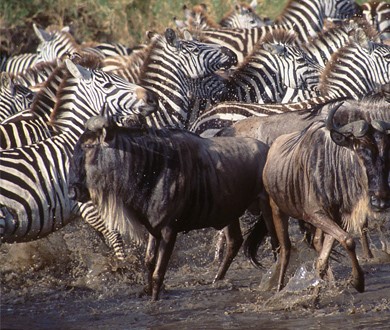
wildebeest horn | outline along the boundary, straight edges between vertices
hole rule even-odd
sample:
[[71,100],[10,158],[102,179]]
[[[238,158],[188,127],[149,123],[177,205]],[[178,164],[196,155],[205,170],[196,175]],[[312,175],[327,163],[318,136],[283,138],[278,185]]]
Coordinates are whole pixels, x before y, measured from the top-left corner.
[[85,124],[85,128],[91,131],[95,132],[102,129],[103,128],[105,128],[109,126],[109,121],[107,117],[99,116],[93,116],[87,120]]
[[364,136],[366,133],[369,127],[366,121],[362,120],[355,121],[351,123],[349,123],[340,127],[336,127],[336,126],[333,121],[333,118],[335,113],[340,107],[343,103],[344,102],[339,102],[341,103],[337,104],[330,110],[327,119],[326,126],[331,132],[331,130],[336,131],[344,135],[345,134],[352,135],[358,138]]
[[383,121],[377,120],[373,120],[371,123],[371,124],[373,127],[375,129],[379,131],[383,132],[387,134],[390,134],[390,123]]

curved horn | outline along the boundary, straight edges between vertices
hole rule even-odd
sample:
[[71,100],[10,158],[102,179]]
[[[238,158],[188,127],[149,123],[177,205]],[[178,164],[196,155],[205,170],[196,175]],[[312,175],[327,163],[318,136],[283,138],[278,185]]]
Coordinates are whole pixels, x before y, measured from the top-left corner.
[[109,120],[107,117],[99,116],[93,116],[88,119],[85,124],[85,128],[91,131],[96,132],[99,130],[100,130],[109,126]]
[[326,123],[326,126],[328,130],[332,131],[332,130],[344,135],[353,135],[353,136],[358,138],[363,137],[366,133],[369,127],[369,126],[366,121],[362,120],[355,121],[351,123],[349,123],[340,127],[336,127],[333,121],[333,118],[335,113],[340,107],[343,103],[344,102],[340,102],[340,103],[335,105],[329,112]]
[[384,121],[378,120],[375,120],[371,121],[371,126],[372,124],[373,128],[381,132],[383,132],[387,134],[390,134],[390,123]]

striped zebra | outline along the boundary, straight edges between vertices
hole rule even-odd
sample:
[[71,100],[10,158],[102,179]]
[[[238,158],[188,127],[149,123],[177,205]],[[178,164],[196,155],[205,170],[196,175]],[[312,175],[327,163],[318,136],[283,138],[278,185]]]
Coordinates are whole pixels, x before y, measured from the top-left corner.
[[350,18],[357,12],[357,7],[354,0],[350,0],[290,0],[285,6],[281,14],[275,19],[274,23],[288,26],[296,31],[300,41],[307,42],[313,37],[323,30],[325,19],[338,19],[338,20]]
[[[284,102],[284,103],[297,101],[301,98],[309,98],[317,96],[316,89],[318,85],[321,68],[316,61],[311,59],[300,47],[295,44],[296,36],[293,31],[287,31],[280,29],[267,34],[240,66],[226,79],[226,92],[220,101],[240,101],[250,103],[275,103]],[[285,97],[288,92],[288,99]],[[293,95],[289,94],[293,90]]]
[[361,4],[360,8],[362,12],[362,17],[366,19],[380,34],[380,38],[384,41],[390,41],[390,3],[383,1],[371,1]]
[[[194,123],[190,126],[189,130],[203,137],[211,137],[215,135],[224,128],[231,126],[232,124],[252,116],[266,116],[274,114],[304,110],[309,111],[315,111],[318,107],[334,101],[335,98],[319,96],[297,102],[286,103],[263,104],[240,102],[222,102],[212,107],[198,117]],[[345,98],[340,98],[337,100],[342,100]]]
[[[84,122],[92,115],[100,114],[100,109],[105,107],[105,112],[109,115],[113,115],[118,111],[124,114],[142,113],[146,114],[156,109],[157,103],[151,92],[117,77],[102,72],[86,70],[66,60],[66,65],[71,75],[61,85],[62,90],[57,91],[63,96],[63,100],[50,116],[50,122],[53,129],[57,134],[51,138],[26,146],[4,150],[0,152],[0,156],[2,160],[0,165],[1,171],[0,221],[1,241],[6,242],[19,242],[37,239],[49,234],[72,220],[74,215],[80,215],[94,227],[104,227],[102,220],[85,210],[91,207],[73,204],[69,201],[67,189],[67,176],[69,161],[74,145],[84,128]],[[84,79],[86,86],[93,84],[98,85],[93,89],[84,88],[84,92],[80,92],[74,99],[75,90],[81,87],[75,81]],[[115,235],[111,232],[112,240]]]
[[77,50],[77,45],[73,37],[69,37],[69,27],[65,27],[61,30],[55,29],[51,31],[47,31],[40,29],[34,24],[32,28],[40,41],[36,53],[16,55],[7,59],[1,70],[14,74],[22,73],[27,69],[41,62],[52,61],[65,55],[73,52]]
[[252,0],[251,4],[239,3],[235,3],[233,9],[229,12],[223,16],[219,23],[221,27],[230,28],[253,28],[271,24],[271,20],[268,18],[262,18],[256,14],[257,0]]
[[149,33],[148,35],[151,40],[151,44],[148,55],[142,68],[137,83],[156,93],[159,99],[159,111],[147,117],[149,125],[155,127],[177,127],[184,128],[188,127],[190,118],[192,118],[190,105],[192,105],[191,94],[193,87],[189,84],[195,80],[206,77],[220,70],[224,70],[229,68],[236,63],[236,57],[234,53],[227,48],[218,45],[202,43],[193,39],[189,33],[184,34],[184,39],[179,38],[173,30],[168,28],[163,36],[155,33]]
[[40,41],[36,53],[16,55],[8,58],[2,66],[0,71],[5,71],[14,74],[23,73],[29,68],[43,62],[49,62],[64,58],[73,53],[85,53],[98,58],[102,59],[109,56],[120,55],[127,55],[132,53],[133,49],[119,43],[102,43],[88,46],[78,44],[77,42],[70,32],[70,28],[66,26],[61,29],[55,28],[50,28],[48,31],[38,28],[34,23],[33,28],[35,33]]
[[347,45],[343,47],[333,54],[321,76],[320,80],[319,89],[322,94],[332,97],[349,97],[355,99],[360,99],[365,96],[381,92],[381,90],[386,84],[390,83],[390,45],[381,44],[371,41],[363,31],[358,30],[354,39]]
[[270,25],[249,29],[206,29],[202,30],[196,29],[193,32],[198,39],[204,42],[208,42],[222,45],[231,48],[236,54],[238,59],[238,63],[242,63],[245,57],[252,52],[257,42],[267,33],[273,30],[282,28],[286,30],[296,30],[299,40],[306,42],[311,38],[323,30],[324,23],[323,22],[325,18],[343,18],[352,17],[356,10],[355,4],[353,0],[332,0],[328,1],[318,0],[290,0],[286,5],[281,16]]
[[10,116],[29,108],[34,100],[35,93],[29,89],[25,87],[14,82],[8,73],[2,72],[0,74],[0,123]]
[[175,23],[180,29],[187,28],[205,29],[234,28],[249,28],[259,27],[270,23],[269,19],[264,20],[256,14],[255,10],[257,6],[257,1],[253,0],[249,5],[244,3],[236,3],[232,9],[227,13],[223,17],[219,23],[215,22],[209,15],[207,11],[207,5],[203,3],[194,6],[190,9],[184,4],[183,9],[185,20],[183,21],[174,18]]

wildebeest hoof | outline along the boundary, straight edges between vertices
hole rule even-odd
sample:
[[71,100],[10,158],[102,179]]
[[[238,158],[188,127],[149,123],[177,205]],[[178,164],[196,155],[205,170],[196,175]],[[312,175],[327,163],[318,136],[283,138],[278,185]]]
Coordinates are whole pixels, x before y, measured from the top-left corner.
[[365,289],[364,279],[354,278],[351,281],[352,286],[360,293],[362,293],[366,290]]

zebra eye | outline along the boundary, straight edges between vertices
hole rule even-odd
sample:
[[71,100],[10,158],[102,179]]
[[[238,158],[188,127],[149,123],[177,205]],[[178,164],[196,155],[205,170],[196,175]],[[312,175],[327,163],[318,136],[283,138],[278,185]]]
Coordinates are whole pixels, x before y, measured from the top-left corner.
[[198,55],[199,53],[200,52],[198,47],[194,47],[191,49],[191,53],[195,54],[193,55]]
[[103,87],[103,88],[108,89],[112,88],[113,86],[114,85],[110,82],[108,82],[104,84]]

